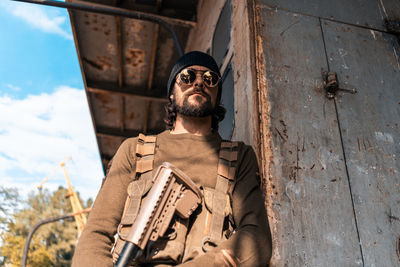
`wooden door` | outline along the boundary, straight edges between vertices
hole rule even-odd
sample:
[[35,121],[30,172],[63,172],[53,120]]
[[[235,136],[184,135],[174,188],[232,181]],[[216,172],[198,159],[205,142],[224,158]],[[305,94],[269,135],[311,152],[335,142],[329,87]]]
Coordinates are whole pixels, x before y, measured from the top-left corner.
[[[398,40],[394,36],[384,32],[382,1],[348,1],[332,6],[332,1],[272,1],[266,0],[256,6],[256,36],[258,36],[256,48],[258,57],[259,103],[261,118],[261,140],[264,150],[262,154],[264,176],[266,177],[269,217],[273,234],[274,252],[271,266],[399,266],[400,205],[400,73]],[[340,88],[357,90],[356,95],[340,90],[333,99],[327,99],[322,76],[323,71],[337,71]]]
[[356,95],[340,93],[335,100],[337,110],[341,136],[346,162],[347,171],[352,193],[352,197],[359,234],[362,255],[366,266],[400,266],[398,247],[400,231],[400,66],[397,54],[400,50],[396,38],[391,35],[377,31],[322,20],[322,23],[330,69],[336,71],[343,87],[352,87],[357,89]]

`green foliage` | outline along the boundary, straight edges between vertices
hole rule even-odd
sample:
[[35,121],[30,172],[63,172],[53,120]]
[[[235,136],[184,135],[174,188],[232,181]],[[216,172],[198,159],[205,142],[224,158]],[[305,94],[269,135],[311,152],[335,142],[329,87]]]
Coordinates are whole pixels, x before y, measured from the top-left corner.
[[4,231],[6,229],[7,225],[7,224],[11,222],[12,216],[16,211],[19,201],[20,201],[18,193],[16,189],[14,188],[7,188],[3,186],[0,185],[0,232]]
[[[11,233],[7,232],[4,240],[8,243],[1,248],[1,253],[9,260],[4,263],[8,264],[5,266],[16,267],[21,266],[21,256],[22,252],[25,242],[25,238],[21,236],[15,236]],[[31,243],[30,248],[31,252],[29,256],[29,262],[28,266],[36,267],[45,266],[52,266],[52,256],[50,252],[45,245],[41,244],[38,238],[34,238]]]
[[[26,238],[34,225],[40,221],[72,212],[72,208],[69,199],[65,198],[67,194],[67,189],[60,187],[55,192],[51,193],[46,190],[35,193],[31,192],[24,204],[23,208],[13,214],[12,218],[9,222],[6,231],[1,234],[2,240],[0,249],[0,253],[3,257],[3,263],[0,259],[0,266],[21,266],[22,253]],[[28,261],[27,266],[34,267],[38,266],[43,267],[51,266],[62,267],[70,266],[77,238],[77,232],[76,225],[73,219],[69,219],[43,225],[35,233],[33,237],[29,248]],[[91,198],[86,203],[91,204]]]

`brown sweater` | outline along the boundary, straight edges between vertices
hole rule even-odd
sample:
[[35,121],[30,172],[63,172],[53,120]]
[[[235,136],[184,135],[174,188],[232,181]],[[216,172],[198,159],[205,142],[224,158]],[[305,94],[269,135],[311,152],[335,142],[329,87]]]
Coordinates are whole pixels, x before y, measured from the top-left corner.
[[[264,205],[257,178],[258,167],[254,152],[250,146],[239,143],[239,152],[236,176],[231,195],[233,218],[237,226],[236,233],[227,240],[222,242],[218,248],[178,266],[219,266],[220,255],[219,250],[223,248],[230,249],[241,262],[240,266],[266,266],[271,255],[271,237]],[[86,226],[79,240],[74,256],[72,266],[76,267],[81,266],[109,267],[113,266],[112,257],[110,251],[112,247],[117,228],[121,218],[127,194],[128,183],[134,180],[136,163],[135,153],[137,138],[130,138],[125,140],[116,153],[104,184],[98,194]],[[217,132],[207,136],[198,136],[190,134],[170,134],[168,130],[157,136],[154,164],[154,170],[163,162],[170,162],[183,171],[198,185],[215,188],[217,173],[218,155],[221,139]]]

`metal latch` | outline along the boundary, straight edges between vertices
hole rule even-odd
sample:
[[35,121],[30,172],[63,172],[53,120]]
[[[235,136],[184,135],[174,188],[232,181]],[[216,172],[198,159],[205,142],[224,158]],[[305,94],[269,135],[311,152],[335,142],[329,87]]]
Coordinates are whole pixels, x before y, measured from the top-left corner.
[[337,74],[336,72],[329,72],[325,71],[322,73],[324,84],[324,88],[326,92],[326,95],[328,99],[333,99],[338,91],[342,91],[353,94],[357,93],[357,89],[348,89],[340,88],[339,85]]

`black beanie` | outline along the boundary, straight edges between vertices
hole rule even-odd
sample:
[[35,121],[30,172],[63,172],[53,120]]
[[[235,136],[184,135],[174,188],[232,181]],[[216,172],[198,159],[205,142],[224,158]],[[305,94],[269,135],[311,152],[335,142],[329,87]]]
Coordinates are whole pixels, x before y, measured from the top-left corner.
[[[180,57],[172,69],[169,77],[167,91],[168,92],[167,96],[169,97],[173,86],[174,86],[176,75],[183,69],[189,66],[196,65],[204,66],[217,73],[221,76],[218,66],[213,57],[205,53],[198,51],[192,51],[187,53]],[[219,93],[218,91],[217,103],[219,103],[220,94],[221,88],[221,82],[218,87]]]

